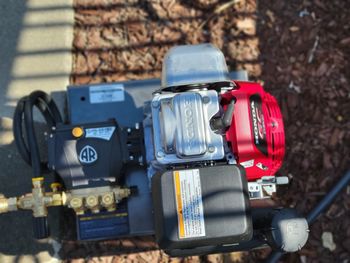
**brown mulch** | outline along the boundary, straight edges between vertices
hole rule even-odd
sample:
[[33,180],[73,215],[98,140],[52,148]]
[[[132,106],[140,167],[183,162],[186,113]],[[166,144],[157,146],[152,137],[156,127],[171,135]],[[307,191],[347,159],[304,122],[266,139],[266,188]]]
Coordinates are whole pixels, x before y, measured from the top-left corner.
[[[330,1],[312,0],[301,1],[243,0],[239,1],[201,0],[187,1],[183,0],[143,1],[75,0],[75,18],[74,61],[71,81],[75,84],[91,83],[160,77],[162,59],[167,50],[174,45],[211,42],[222,50],[231,69],[246,69],[253,80],[260,81],[268,91],[277,97],[284,115],[287,147],[285,161],[280,173],[290,176],[293,180],[288,190],[280,195],[280,202],[286,206],[296,207],[301,212],[307,213],[350,166],[350,2],[341,0]],[[346,262],[350,257],[350,187],[334,203],[325,215],[312,226],[308,244],[298,253],[285,257],[284,262]],[[164,253],[157,251],[102,258],[89,260],[97,250],[108,250],[113,252],[113,243],[101,243],[79,247],[69,244],[64,247],[64,253],[73,257],[76,249],[90,262],[124,262],[128,261],[143,262],[191,262],[195,261],[218,262],[255,262],[265,256],[268,251],[249,252],[182,259],[169,259]],[[321,236],[326,231],[332,233],[337,248],[333,251],[323,247]]]

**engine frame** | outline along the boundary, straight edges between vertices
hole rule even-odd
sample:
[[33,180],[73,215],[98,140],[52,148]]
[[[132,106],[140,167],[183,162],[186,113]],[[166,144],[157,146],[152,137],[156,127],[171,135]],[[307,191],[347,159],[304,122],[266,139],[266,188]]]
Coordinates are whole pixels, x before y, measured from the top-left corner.
[[[153,92],[159,89],[161,83],[160,79],[140,80],[113,83],[93,84],[89,85],[69,86],[67,89],[67,118],[72,126],[82,123],[99,122],[112,118],[116,119],[121,127],[134,127],[147,120],[144,115],[144,111],[150,115],[151,109],[151,102],[153,98]],[[135,186],[139,189],[138,195],[126,199],[125,202],[126,211],[128,215],[127,219],[129,227],[125,233],[119,233],[116,231],[110,238],[114,237],[151,235],[154,234],[153,209],[150,185],[150,179],[155,172],[136,168],[138,169],[131,169],[125,177],[125,187]],[[97,88],[101,90],[101,94],[111,92],[121,92],[118,90],[123,90],[124,96],[124,100],[114,101],[107,101],[99,103],[92,103],[89,99],[91,91],[96,92]],[[84,240],[83,235],[86,230],[83,223],[85,219],[77,217],[78,239]],[[229,77],[233,79],[247,80],[247,71],[235,71],[230,73]],[[100,224],[94,224],[98,233],[98,228],[102,228],[108,223],[92,215],[91,220],[99,219]],[[153,155],[152,151],[153,147],[146,147],[146,158]],[[144,134],[151,132],[151,122],[150,126],[144,125]],[[148,139],[144,142],[149,144],[153,143],[152,136],[146,136]],[[97,240],[102,237],[97,236],[89,240]],[[97,114],[89,114],[89,112],[94,112]]]

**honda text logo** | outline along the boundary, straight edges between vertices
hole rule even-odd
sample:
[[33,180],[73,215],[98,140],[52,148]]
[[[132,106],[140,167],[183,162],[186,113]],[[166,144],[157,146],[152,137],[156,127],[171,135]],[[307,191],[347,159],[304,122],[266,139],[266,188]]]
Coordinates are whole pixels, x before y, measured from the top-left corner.
[[98,158],[96,150],[91,146],[90,145],[86,145],[80,152],[79,157],[79,161],[83,164],[90,164],[96,161]]

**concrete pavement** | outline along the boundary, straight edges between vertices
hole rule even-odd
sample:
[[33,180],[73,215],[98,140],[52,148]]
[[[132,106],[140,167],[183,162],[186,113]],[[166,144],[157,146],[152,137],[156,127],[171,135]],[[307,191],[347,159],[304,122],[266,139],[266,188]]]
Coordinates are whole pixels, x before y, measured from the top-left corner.
[[[31,179],[31,170],[22,160],[18,153],[13,141],[12,130],[12,116],[17,100],[22,97],[37,89],[52,93],[63,109],[63,97],[59,95],[69,83],[69,77],[71,72],[72,60],[71,50],[73,37],[74,13],[72,6],[74,0],[2,0],[0,4],[0,132],[0,192],[8,196],[20,195],[30,190]],[[32,227],[30,211],[0,215],[0,263],[15,262],[59,262],[58,253],[60,245],[52,239],[41,242],[32,239]],[[58,218],[52,218],[54,222]]]

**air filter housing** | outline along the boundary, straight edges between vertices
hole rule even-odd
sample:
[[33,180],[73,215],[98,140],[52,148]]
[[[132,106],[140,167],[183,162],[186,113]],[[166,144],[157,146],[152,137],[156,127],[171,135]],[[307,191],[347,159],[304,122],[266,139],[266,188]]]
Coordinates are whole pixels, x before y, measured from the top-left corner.
[[152,179],[152,193],[154,206],[156,238],[160,247],[167,250],[178,249],[196,248],[204,246],[217,246],[225,244],[230,244],[248,241],[252,238],[252,224],[248,196],[247,183],[243,167],[236,165],[224,165],[199,168],[171,170],[161,173],[156,174]]

